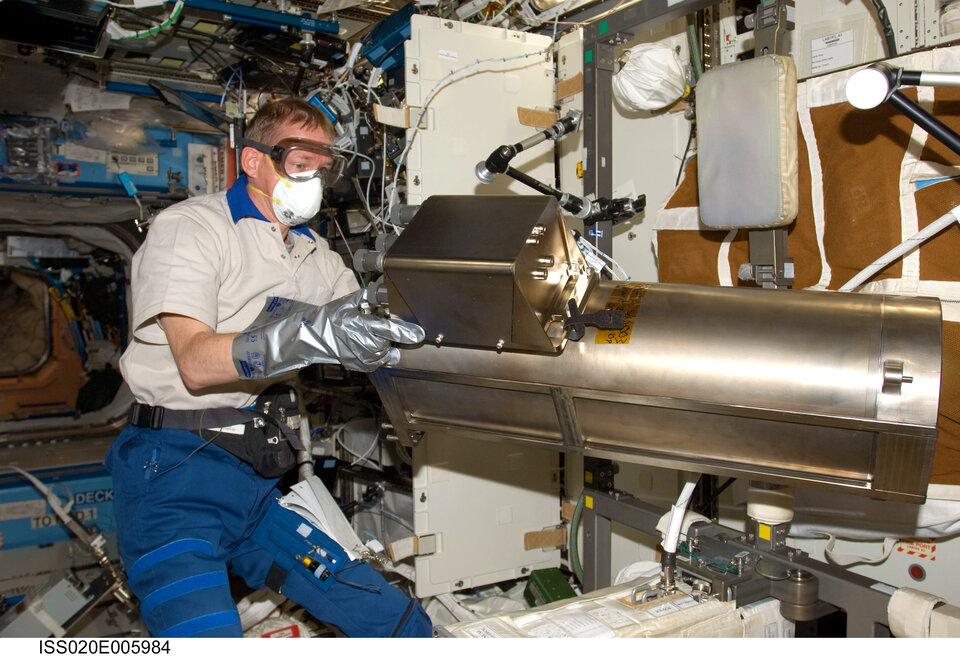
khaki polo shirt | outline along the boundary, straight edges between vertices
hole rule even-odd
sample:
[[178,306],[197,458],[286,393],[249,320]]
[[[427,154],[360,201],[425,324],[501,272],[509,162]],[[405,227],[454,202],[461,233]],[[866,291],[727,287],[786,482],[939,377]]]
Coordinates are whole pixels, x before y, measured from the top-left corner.
[[246,176],[241,176],[229,191],[187,199],[159,213],[151,224],[145,240],[132,260],[133,339],[120,360],[121,372],[138,402],[175,409],[197,409],[219,407],[245,407],[251,405],[258,394],[276,380],[242,381],[192,393],[184,386],[165,335],[157,319],[164,312],[196,318],[219,333],[242,332],[254,322],[269,297],[277,296],[320,305],[360,289],[354,274],[317,234],[303,226],[289,230],[290,250],[284,242],[278,225],[265,219],[253,203],[246,188]]

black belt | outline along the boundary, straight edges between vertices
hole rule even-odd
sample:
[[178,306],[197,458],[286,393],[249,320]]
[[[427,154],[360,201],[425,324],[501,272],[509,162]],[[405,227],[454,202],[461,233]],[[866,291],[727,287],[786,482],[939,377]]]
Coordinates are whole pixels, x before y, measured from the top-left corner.
[[134,403],[131,408],[129,423],[134,426],[144,428],[159,429],[163,428],[188,430],[199,433],[201,430],[214,429],[251,422],[257,418],[257,414],[252,411],[236,408],[215,408],[196,410],[174,410],[159,406],[151,406],[144,404]]
[[[278,477],[296,466],[295,448],[304,448],[297,432],[285,423],[264,412],[235,408],[216,408],[197,410],[174,410],[162,407],[136,403],[131,407],[130,424],[138,428],[187,430],[212,444],[216,439],[216,445],[252,466],[258,473],[268,478]],[[244,424],[243,431],[237,434],[223,434],[222,428]],[[211,431],[205,436],[204,431]]]

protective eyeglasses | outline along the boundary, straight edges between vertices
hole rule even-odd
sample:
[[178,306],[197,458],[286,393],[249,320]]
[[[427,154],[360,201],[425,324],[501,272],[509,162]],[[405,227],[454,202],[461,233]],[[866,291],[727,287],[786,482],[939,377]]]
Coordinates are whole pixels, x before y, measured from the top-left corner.
[[268,155],[275,164],[275,168],[278,174],[292,182],[305,181],[319,176],[325,186],[334,186],[342,175],[345,167],[346,159],[329,145],[298,138],[284,138],[274,146],[269,146],[253,140],[242,138],[239,145],[253,148]]

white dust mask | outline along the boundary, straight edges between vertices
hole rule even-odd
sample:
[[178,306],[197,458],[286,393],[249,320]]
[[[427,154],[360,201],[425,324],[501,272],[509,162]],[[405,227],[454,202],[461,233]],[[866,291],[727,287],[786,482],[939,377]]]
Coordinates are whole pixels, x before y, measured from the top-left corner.
[[321,207],[323,196],[323,184],[319,176],[308,180],[292,182],[280,177],[274,188],[272,198],[275,203],[275,214],[278,220],[285,225],[292,227],[303,224],[315,216]]

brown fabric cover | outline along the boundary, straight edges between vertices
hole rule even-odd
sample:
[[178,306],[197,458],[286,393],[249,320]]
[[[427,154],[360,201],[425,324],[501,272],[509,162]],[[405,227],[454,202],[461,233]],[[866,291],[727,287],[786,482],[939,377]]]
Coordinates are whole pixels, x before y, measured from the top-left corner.
[[[856,110],[845,102],[809,110],[818,146],[822,170],[825,221],[824,251],[831,270],[829,289],[836,290],[873,261],[901,242],[900,169],[913,127],[912,121],[887,105],[868,111]],[[943,353],[938,440],[930,483],[960,485],[960,323],[943,322]],[[657,235],[659,281],[667,283],[718,285],[717,260],[726,232],[699,230],[658,230]],[[821,257],[817,244],[813,210],[808,149],[801,132],[799,140],[800,206],[796,221],[789,231],[789,254],[795,262],[795,290],[816,285],[821,276]],[[960,281],[960,227],[956,223],[920,248],[920,280]],[[914,193],[921,229],[960,203],[960,180],[951,180],[926,187]],[[960,133],[960,89],[937,89],[933,113],[946,124]],[[698,198],[696,160],[689,162],[683,181],[664,208],[696,207]],[[755,286],[737,279],[738,267],[749,260],[747,231],[740,231],[730,245],[729,258],[732,281],[738,286]],[[930,137],[920,155],[924,161],[960,166],[960,157]],[[872,280],[901,277],[903,267],[898,261],[876,275]],[[916,89],[906,89],[904,94],[916,101]]]
[[[872,111],[862,111],[844,103],[811,109],[811,113],[823,170],[823,188],[825,215],[824,248],[832,273],[829,289],[837,289],[866,266],[901,242],[901,227],[899,182],[901,162],[908,145],[913,123],[886,104]],[[891,277],[901,277],[902,267],[898,261],[876,276],[874,280]],[[904,94],[916,99],[915,89]]]
[[[920,280],[960,281],[960,263],[957,258],[960,253],[960,225],[955,223],[920,247]],[[960,203],[960,180],[949,180],[923,188],[915,194],[920,229],[925,227]]]

